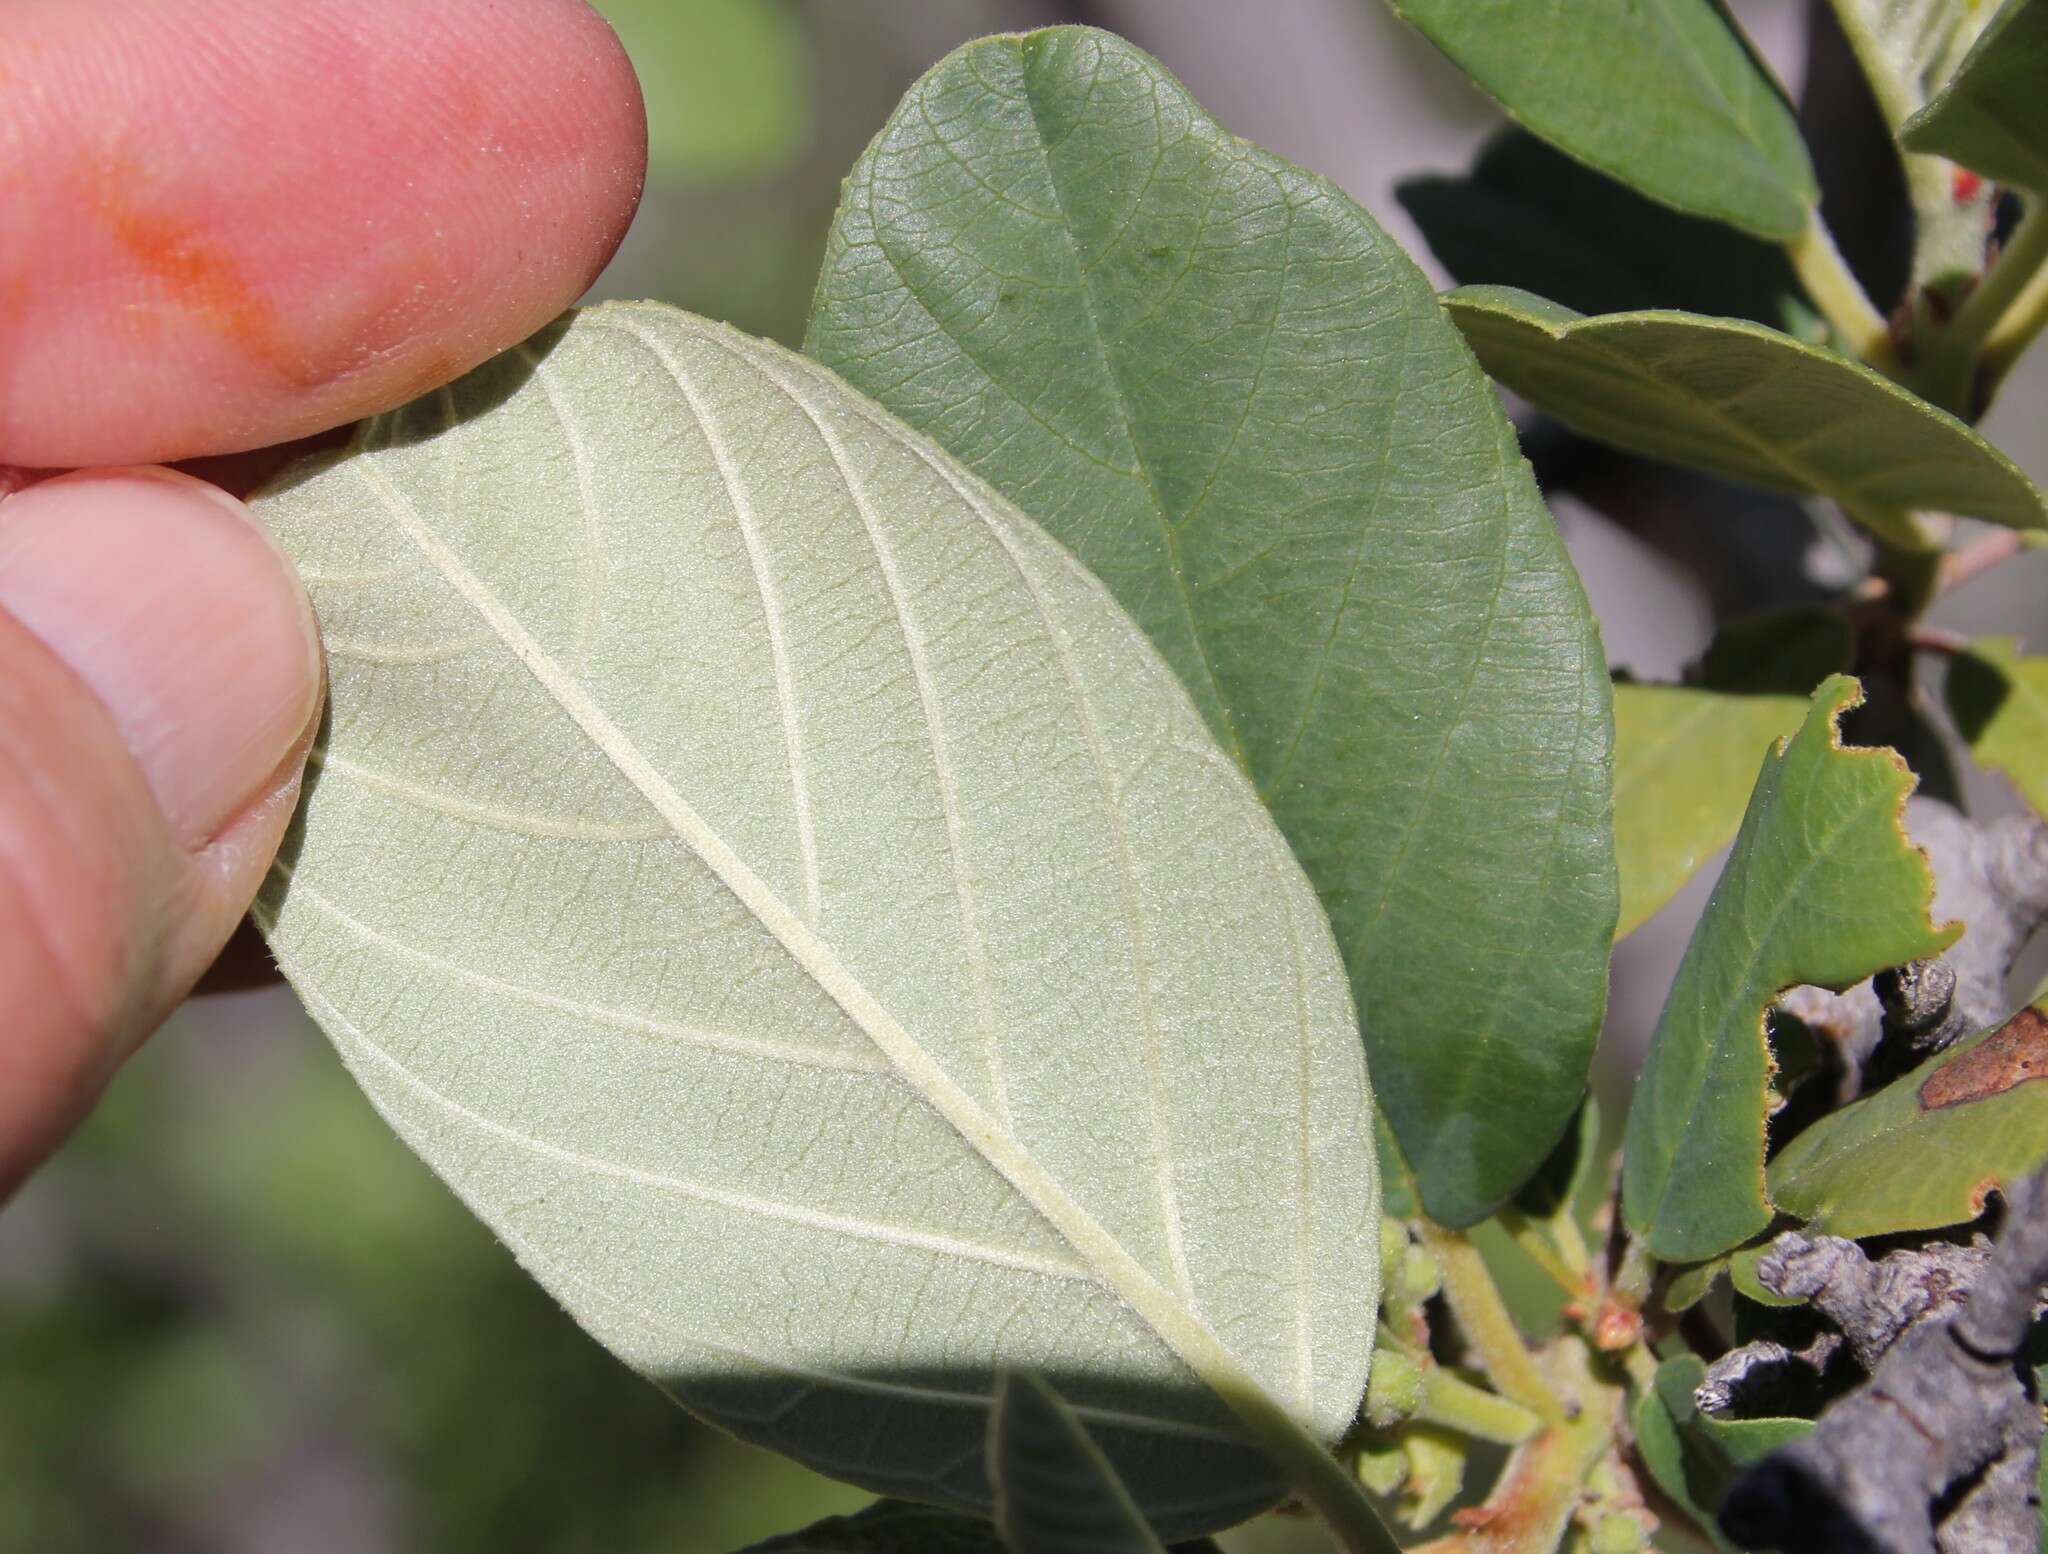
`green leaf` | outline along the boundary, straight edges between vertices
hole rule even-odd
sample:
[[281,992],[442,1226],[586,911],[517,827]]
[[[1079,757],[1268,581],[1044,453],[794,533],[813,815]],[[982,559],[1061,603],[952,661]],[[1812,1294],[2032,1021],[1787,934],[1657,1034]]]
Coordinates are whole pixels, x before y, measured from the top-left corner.
[[1581,589],[1492,396],[1415,268],[1365,213],[1332,186],[1226,133],[1152,58],[1104,33],[1063,29],[969,44],[919,81],[851,175],[831,239],[807,343],[811,353],[936,439],[1075,549],[1154,639],[1225,746],[1248,770],[1320,891],[1351,972],[1378,1093],[1431,1216],[1451,1225],[1483,1218],[1539,1165],[1577,1105],[1600,1016],[1614,901],[1606,789],[1610,727],[1604,662]]
[[812,69],[800,17],[786,5],[758,0],[595,0],[596,6],[618,34],[640,79],[647,112],[650,179],[705,182],[762,178],[773,173],[800,152],[811,129]]
[[1696,1355],[1681,1355],[1659,1364],[1651,1386],[1638,1395],[1631,1416],[1639,1451],[1659,1487],[1689,1513],[1719,1549],[1733,1551],[1734,1546],[1720,1535],[1713,1516],[1739,1471],[1774,1449],[1810,1433],[1814,1423],[1802,1418],[1721,1419],[1699,1412],[1693,1393],[1706,1375],[1706,1363]]
[[989,1426],[986,1471],[994,1489],[995,1523],[1011,1554],[1164,1554],[1164,1550],[1087,1429],[1050,1386],[1029,1373],[1008,1373],[999,1380]]
[[851,1516],[834,1516],[804,1529],[751,1546],[741,1554],[1007,1554],[989,1522],[928,1506],[883,1500]]
[[2048,815],[2048,658],[2022,656],[2013,638],[1980,638],[1950,660],[1945,689],[1946,704],[1976,761],[2005,775],[2035,811]]
[[330,710],[296,831],[257,908],[282,966],[381,1110],[590,1331],[691,1407],[740,1434],[877,1490],[986,1510],[979,1446],[995,1372],[1027,1364],[1059,1378],[1149,1513],[1189,1530],[1247,1515],[1278,1488],[1218,1394],[1266,1430],[1338,1436],[1363,1392],[1377,1288],[1377,1199],[1368,1093],[1341,967],[1310,890],[1262,808],[1141,634],[1070,556],[931,445],[804,360],[668,308],[607,306],[364,430],[356,450],[287,482],[261,508],[311,586],[330,654]]
[[1831,497],[1849,513],[1882,532],[1914,509],[1941,510],[2021,528],[2048,526],[2048,501],[2018,467],[1963,423],[1859,363],[1759,325],[1658,310],[1590,317],[1510,288],[1474,287],[1449,292],[1444,302],[1486,368],[1499,381],[1582,434],[1643,455],[1780,490]]
[[1799,732],[1766,758],[1729,860],[1690,943],[1655,1031],[1630,1113],[1623,1174],[1625,1221],[1665,1261],[1692,1262],[1714,1257],[1762,1230],[1772,1217],[1764,1180],[1764,1128],[1772,1066],[1764,1027],[1767,1007],[1785,988],[1807,982],[1839,990],[1884,967],[1939,953],[1960,929],[1935,930],[1927,919],[1934,884],[1926,860],[1905,838],[1899,813],[1914,779],[1894,751],[1842,747],[1836,719],[1861,698],[1855,680],[1836,676],[1821,687]]
[[2002,1026],[1960,1042],[1874,1094],[1822,1118],[1794,1138],[1772,1161],[1768,1179],[1777,1206],[1804,1219],[1817,1231],[1852,1238],[1965,1223],[1981,1214],[1987,1193],[2048,1163],[2048,1045],[2048,1015],[2027,1007]]
[[1796,121],[1779,91],[1711,0],[1574,0],[1568,8],[1519,0],[1391,0],[1394,10],[1416,26],[1524,127],[1579,159],[1675,209],[1719,220],[1770,241],[1786,241],[1801,232],[1820,195]]
[[1996,181],[2048,193],[2048,37],[2048,5],[2038,0],[2006,0],[1941,90],[1902,125],[1901,142],[1914,151],[1944,155]]
[[1801,723],[1807,706],[1799,697],[1730,695],[1698,687],[1625,684],[1615,686],[1616,739],[1614,817],[1622,903],[1616,938],[1627,936],[1667,903],[1707,859],[1735,836],[1766,749]]
[[1395,193],[1453,279],[1460,284],[1517,286],[1588,314],[1660,308],[1753,319],[1807,337],[1817,328],[1782,248],[1723,225],[1661,206],[1522,130],[1509,130],[1489,141],[1466,177],[1425,176],[1400,183]]
[[1853,664],[1854,632],[1836,610],[1803,607],[1735,619],[1721,628],[1685,686],[1623,683],[1616,685],[1615,830],[1623,897],[1617,938],[1626,936],[1668,902],[1711,854],[1727,844],[1738,828],[1765,748],[1798,726],[1816,685]]

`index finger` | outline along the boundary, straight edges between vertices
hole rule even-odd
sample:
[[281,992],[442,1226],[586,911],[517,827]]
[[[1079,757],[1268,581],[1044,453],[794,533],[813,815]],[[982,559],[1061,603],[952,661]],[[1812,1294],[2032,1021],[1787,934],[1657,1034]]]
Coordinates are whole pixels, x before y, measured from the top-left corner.
[[537,329],[585,290],[617,245],[637,203],[645,166],[645,122],[636,79],[614,35],[582,0],[96,0],[11,0],[0,36],[0,465],[65,466],[153,462],[260,447],[355,419],[451,378]]

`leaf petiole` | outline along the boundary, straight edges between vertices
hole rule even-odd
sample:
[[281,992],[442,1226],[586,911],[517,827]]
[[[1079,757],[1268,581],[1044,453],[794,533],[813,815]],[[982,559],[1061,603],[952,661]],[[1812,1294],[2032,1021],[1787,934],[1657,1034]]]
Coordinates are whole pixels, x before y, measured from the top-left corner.
[[1999,311],[1984,336],[1981,353],[1984,393],[1993,391],[2017,359],[2048,324],[2048,204],[2036,204],[2013,234],[2012,241],[1963,312],[2007,276],[2011,278],[1986,306],[1999,305]]
[[1464,1234],[1444,1229],[1425,1219],[1420,1222],[1422,1240],[1443,1271],[1443,1293],[1486,1373],[1501,1395],[1530,1409],[1546,1424],[1563,1419],[1563,1405],[1534,1362],[1479,1252]]
[[1802,231],[1784,244],[1785,252],[1809,297],[1854,356],[1873,367],[1889,373],[1896,360],[1888,325],[1848,266],[1816,206]]

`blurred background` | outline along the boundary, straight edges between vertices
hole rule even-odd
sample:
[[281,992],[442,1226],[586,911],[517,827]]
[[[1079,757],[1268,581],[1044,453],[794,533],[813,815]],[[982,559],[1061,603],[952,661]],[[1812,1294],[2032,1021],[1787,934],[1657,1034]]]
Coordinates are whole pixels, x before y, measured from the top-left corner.
[[[190,1004],[127,1070],[88,1127],[0,1216],[0,1554],[484,1554],[714,1554],[867,1499],[699,1426],[587,1341],[377,1119],[286,991],[273,988]],[[649,100],[653,158],[645,206],[597,295],[659,297],[797,344],[840,179],[914,77],[961,41],[991,31],[1075,21],[1112,28],[1157,54],[1228,127],[1338,181],[1446,284],[1393,191],[1406,176],[1463,171],[1499,114],[1372,0],[1092,0],[599,0],[632,52]],[[1799,601],[1855,574],[1856,547],[1823,513],[1605,453],[1522,416],[1526,443],[1600,615],[1611,660],[1645,678],[1675,678],[1725,613]],[[1877,287],[1903,257],[1887,151],[1835,36],[1797,0],[1738,0],[1735,10],[1785,83],[1805,92],[1832,221]],[[1602,1084],[1624,1083],[1715,870],[1618,950]],[[1935,621],[2048,641],[2048,557],[2034,555],[1958,592]],[[1985,430],[2039,480],[2048,480],[2048,353],[2038,352],[2009,385]],[[1299,1529],[1274,1518],[1230,1540],[1239,1551],[1286,1546]],[[1979,811],[2011,807],[1990,780],[1968,794]]]

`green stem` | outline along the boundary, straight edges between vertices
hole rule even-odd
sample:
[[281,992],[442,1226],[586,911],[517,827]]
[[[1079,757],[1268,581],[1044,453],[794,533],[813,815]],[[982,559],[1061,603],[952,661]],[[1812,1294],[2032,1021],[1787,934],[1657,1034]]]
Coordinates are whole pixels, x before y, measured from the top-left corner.
[[1848,267],[1816,207],[1802,232],[1784,245],[1788,257],[1810,299],[1841,338],[1848,350],[1866,363],[1889,370],[1893,354],[1889,327]]
[[2038,202],[2031,205],[1992,266],[1965,301],[1945,333],[1973,352],[1994,332],[2012,304],[2048,262],[2048,207]]
[[1548,1224],[1564,1262],[1583,1279],[1589,1279],[1594,1271],[1592,1255],[1579,1226],[1572,1205],[1566,1204]]
[[1431,1366],[1423,1371],[1423,1400],[1413,1418],[1476,1439],[1508,1446],[1518,1445],[1534,1436],[1542,1427],[1542,1421],[1533,1409],[1468,1382],[1442,1366]]
[[[1580,1297],[1589,1293],[1589,1282],[1581,1270],[1573,1268],[1532,1220],[1512,1209],[1501,1211],[1496,1217],[1515,1245],[1539,1267],[1567,1296]],[[1569,1214],[1568,1210],[1560,1212],[1559,1221],[1568,1221]],[[1545,1227],[1555,1233],[1555,1225],[1547,1221]]]
[[1443,1271],[1443,1291],[1453,1313],[1485,1371],[1500,1394],[1533,1410],[1547,1424],[1563,1418],[1562,1404],[1537,1367],[1522,1339],[1479,1252],[1463,1234],[1446,1230],[1424,1219],[1420,1222],[1422,1239]]
[[2004,251],[1962,303],[1952,320],[1939,326],[1924,321],[1915,339],[1912,367],[1902,375],[1902,382],[1926,399],[1966,419],[1974,419],[1995,381],[1992,374],[1979,371],[1989,341],[2048,263],[2048,210],[2036,205],[2029,210]]
[[[2018,291],[1985,338],[1980,358],[1986,395],[1995,388],[2016,361],[2048,323],[2048,264],[2041,264]],[[2048,228],[2048,210],[2029,219],[2027,228]]]

